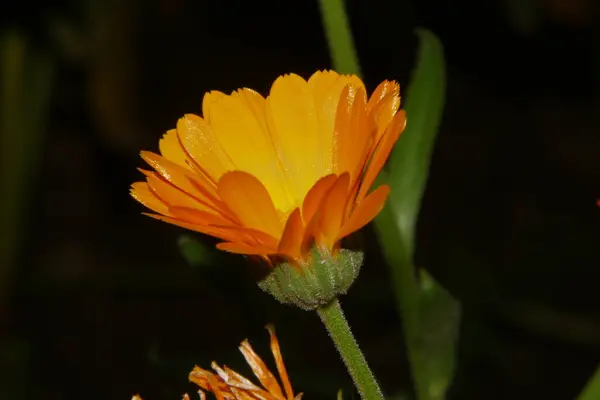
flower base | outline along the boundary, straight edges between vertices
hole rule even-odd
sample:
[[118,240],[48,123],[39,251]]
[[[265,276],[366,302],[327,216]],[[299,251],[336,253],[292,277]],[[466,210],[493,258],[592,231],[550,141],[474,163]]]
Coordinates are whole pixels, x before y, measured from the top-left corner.
[[315,249],[309,262],[299,266],[288,263],[279,264],[263,279],[258,283],[260,288],[271,295],[283,304],[292,304],[304,310],[312,310],[326,305],[339,295],[346,293],[358,275],[363,261],[363,252],[341,249],[336,255],[324,254]]

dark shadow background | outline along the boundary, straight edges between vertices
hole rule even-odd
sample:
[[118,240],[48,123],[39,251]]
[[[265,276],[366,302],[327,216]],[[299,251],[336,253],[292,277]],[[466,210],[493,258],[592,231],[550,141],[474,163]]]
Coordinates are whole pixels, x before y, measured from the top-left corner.
[[[294,387],[308,399],[333,398],[339,386],[351,394],[351,382],[316,316],[279,306],[250,282],[247,265],[240,258],[211,252],[210,267],[187,265],[176,246],[183,231],[139,215],[143,208],[128,196],[128,185],[139,178],[140,149],[156,150],[159,137],[185,112],[199,113],[203,92],[214,89],[230,91],[244,85],[266,93],[275,76],[292,71],[305,76],[330,65],[316,1],[274,2],[180,0],[62,1],[48,3],[26,2],[3,3],[0,14],[3,32],[14,27],[27,36],[35,50],[50,53],[57,66],[41,156],[21,220],[23,225],[18,262],[11,272],[0,328],[0,397],[8,399],[126,399],[138,391],[147,400],[176,399],[185,391],[195,396],[195,388],[187,383],[187,373],[195,363],[207,367],[213,358],[249,374],[236,347],[246,336],[267,359],[266,323],[275,322]],[[475,2],[463,0],[351,0],[347,2],[366,81],[370,89],[383,79],[397,79],[405,89],[416,54],[415,26],[433,29],[445,45],[448,71],[447,102],[419,224],[418,263],[431,271],[464,304],[457,375],[449,399],[573,399],[600,360],[599,270],[600,210],[594,203],[600,196],[600,101],[599,6],[592,0],[503,0]],[[370,229],[359,235],[367,250],[367,264],[344,303],[352,326],[386,392],[397,397],[410,387],[399,323],[386,270]]]

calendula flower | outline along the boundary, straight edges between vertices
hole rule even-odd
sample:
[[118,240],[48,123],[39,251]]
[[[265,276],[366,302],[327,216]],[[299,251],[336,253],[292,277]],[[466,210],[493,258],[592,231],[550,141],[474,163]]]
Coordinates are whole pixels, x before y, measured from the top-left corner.
[[232,399],[241,400],[300,400],[302,393],[295,396],[285,367],[276,335],[273,326],[267,326],[270,336],[270,345],[275,361],[276,366],[283,389],[275,376],[268,368],[264,362],[255,352],[247,340],[243,341],[240,346],[240,350],[259,381],[261,386],[255,384],[247,378],[225,366],[220,368],[214,361],[211,366],[214,372],[209,371],[196,366],[189,375],[190,381],[201,387],[200,393],[201,399],[205,399],[204,391],[212,392],[218,400],[228,400]]
[[369,223],[380,211],[390,190],[385,184],[371,192],[371,187],[404,128],[406,120],[404,111],[400,109],[399,84],[389,81],[382,82],[368,99],[363,82],[356,76],[340,75],[332,71],[319,71],[306,80],[295,74],[281,76],[273,84],[267,98],[250,89],[242,88],[229,95],[216,91],[205,94],[202,105],[202,117],[190,113],[179,120],[175,129],[168,131],[159,142],[160,155],[147,151],[141,153],[142,158],[152,167],[153,171],[142,170],[147,181],[133,183],[131,191],[132,196],[152,211],[150,217],[224,240],[216,246],[221,250],[248,255],[261,256],[267,260],[281,258],[294,264],[310,259],[313,246],[326,254],[336,254],[341,239]]

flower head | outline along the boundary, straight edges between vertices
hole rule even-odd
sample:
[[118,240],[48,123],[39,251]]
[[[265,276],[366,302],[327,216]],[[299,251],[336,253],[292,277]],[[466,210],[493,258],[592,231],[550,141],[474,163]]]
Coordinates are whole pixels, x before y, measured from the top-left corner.
[[208,371],[196,366],[189,375],[189,380],[201,387],[200,394],[202,400],[206,397],[202,389],[213,393],[218,400],[295,400],[300,400],[303,394],[294,395],[283,360],[277,338],[273,326],[268,326],[271,348],[275,361],[280,380],[283,385],[283,390],[276,378],[263,361],[254,351],[246,339],[240,346],[240,350],[263,387],[257,385],[238,373],[225,366],[221,368],[214,361],[211,366],[215,372]]
[[282,257],[290,262],[309,258],[313,245],[330,254],[338,249],[340,240],[370,222],[382,208],[390,188],[384,184],[370,193],[371,187],[405,125],[405,113],[400,107],[399,84],[388,81],[382,82],[368,99],[365,87],[359,77],[342,75],[332,71],[319,71],[306,80],[294,74],[281,76],[273,84],[269,95],[265,98],[251,89],[240,89],[229,95],[216,91],[205,94],[202,105],[203,118],[189,113],[179,120],[176,128],[167,132],[159,142],[160,155],[145,150],[140,155],[155,171],[142,170],[147,181],[133,183],[131,191],[132,196],[154,212],[151,217],[224,240],[216,247],[229,252],[270,257]]

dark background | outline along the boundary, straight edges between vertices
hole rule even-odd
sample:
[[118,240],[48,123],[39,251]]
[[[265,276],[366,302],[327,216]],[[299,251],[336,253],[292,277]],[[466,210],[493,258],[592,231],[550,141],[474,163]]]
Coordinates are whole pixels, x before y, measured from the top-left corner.
[[[2,33],[15,29],[27,38],[31,51],[49,56],[54,66],[51,97],[35,172],[22,184],[26,189],[19,217],[18,258],[2,269],[4,301],[0,302],[0,397],[10,399],[126,399],[138,391],[147,400],[176,399],[197,389],[187,383],[187,373],[195,363],[207,367],[213,358],[250,376],[236,345],[247,336],[270,363],[265,323],[275,322],[295,390],[310,398],[333,398],[340,386],[350,395],[352,384],[316,316],[277,305],[248,279],[248,266],[241,258],[212,252],[204,265],[188,266],[177,248],[183,230],[141,216],[142,207],[128,196],[129,183],[141,179],[139,150],[156,150],[159,137],[185,112],[199,113],[203,92],[214,89],[229,91],[245,85],[266,93],[275,76],[292,71],[304,76],[330,66],[316,1],[273,2],[178,0],[89,0],[78,2],[3,2],[0,15]],[[599,271],[600,209],[594,203],[600,196],[600,92],[599,9],[594,0],[499,0],[493,1],[439,0],[351,0],[347,3],[366,82],[370,89],[383,79],[396,79],[406,89],[416,52],[415,26],[424,26],[436,32],[445,46],[448,71],[447,100],[419,225],[417,263],[431,271],[463,304],[457,375],[449,399],[573,399],[600,360]],[[366,246],[367,262],[356,285],[343,300],[350,322],[386,392],[397,397],[410,387],[400,328],[386,269],[370,229],[358,236]],[[212,248],[213,241],[191,234]],[[3,185],[2,194],[17,189]]]

